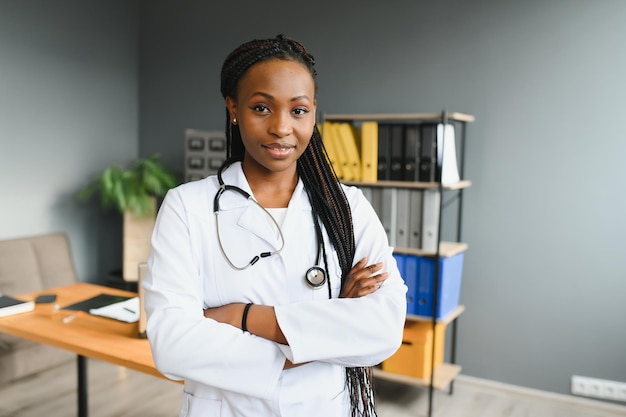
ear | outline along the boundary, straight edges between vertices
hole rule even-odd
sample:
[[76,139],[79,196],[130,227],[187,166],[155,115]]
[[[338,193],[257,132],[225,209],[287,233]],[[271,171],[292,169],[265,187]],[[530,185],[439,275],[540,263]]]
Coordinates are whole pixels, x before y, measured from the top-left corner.
[[225,100],[225,104],[230,116],[230,120],[236,119],[237,115],[237,106],[235,100],[228,96]]

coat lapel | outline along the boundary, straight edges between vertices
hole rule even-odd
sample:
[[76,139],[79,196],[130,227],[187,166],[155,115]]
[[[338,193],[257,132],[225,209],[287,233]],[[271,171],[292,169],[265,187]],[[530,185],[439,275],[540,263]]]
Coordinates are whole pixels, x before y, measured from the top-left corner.
[[[223,193],[219,201],[220,211],[219,217],[224,219],[224,224],[235,223],[242,228],[267,242],[273,250],[279,250],[283,243],[280,234],[281,232],[272,219],[270,214],[254,202],[247,199],[241,194],[234,190],[230,190]],[[295,221],[301,217],[299,212],[305,209],[310,210],[310,206],[301,180],[300,180],[290,201],[285,220],[285,226],[295,215]],[[251,195],[251,190],[239,163],[235,163],[223,173],[224,184],[235,185]],[[225,229],[222,233],[229,233]]]

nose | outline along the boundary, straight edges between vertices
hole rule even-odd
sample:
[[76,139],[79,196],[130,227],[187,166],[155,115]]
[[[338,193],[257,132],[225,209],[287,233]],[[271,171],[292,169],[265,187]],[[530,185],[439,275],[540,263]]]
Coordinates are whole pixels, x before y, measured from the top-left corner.
[[272,115],[270,122],[269,129],[269,133],[279,138],[285,137],[291,134],[293,130],[293,127],[290,114],[288,114],[285,112],[277,112]]

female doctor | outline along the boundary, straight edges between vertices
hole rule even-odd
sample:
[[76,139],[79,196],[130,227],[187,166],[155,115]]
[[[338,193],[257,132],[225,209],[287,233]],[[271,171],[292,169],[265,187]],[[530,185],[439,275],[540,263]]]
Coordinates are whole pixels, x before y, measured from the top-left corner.
[[341,185],[328,162],[316,124],[316,76],[313,57],[295,40],[280,35],[275,38],[250,41],[238,47],[224,61],[221,74],[221,91],[226,104],[228,159],[216,175],[171,189],[161,205],[154,231],[148,273],[143,283],[148,317],[147,331],[157,368],[168,377],[185,381],[180,416],[242,416],[339,417],[376,415],[370,368],[393,354],[401,342],[406,309],[406,288],[399,274],[383,228],[375,212],[358,188]]

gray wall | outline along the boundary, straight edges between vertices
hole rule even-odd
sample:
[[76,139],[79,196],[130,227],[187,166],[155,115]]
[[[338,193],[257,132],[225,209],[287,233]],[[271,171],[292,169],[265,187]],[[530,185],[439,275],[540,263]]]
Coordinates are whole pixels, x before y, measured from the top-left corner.
[[140,1],[140,152],[145,155],[158,151],[172,164],[182,170],[184,128],[223,129],[224,108],[219,93],[219,66],[228,52],[244,40],[284,33],[300,39],[317,58],[320,85],[319,110],[328,113],[462,111],[478,117],[469,128],[466,177],[474,182],[465,195],[463,239],[469,243],[461,298],[467,309],[459,321],[458,359],[465,374],[567,394],[572,374],[626,381],[626,258],[622,254],[626,223],[625,172],[619,161],[626,152],[626,130],[619,122],[624,110],[626,58],[623,42],[626,38],[626,2],[569,0],[503,2],[495,1],[405,1],[318,2],[310,4],[247,2],[244,13],[242,3]]
[[114,161],[122,163],[138,155],[138,20],[136,3],[125,1],[92,1],[68,0],[52,2],[43,0],[16,1],[2,0],[0,4],[0,189],[2,194],[0,209],[0,239],[63,231],[68,232],[79,278],[86,281],[101,281],[108,271],[121,266],[121,217],[115,213],[102,213],[97,203],[83,205],[75,202],[74,195],[91,177]]

